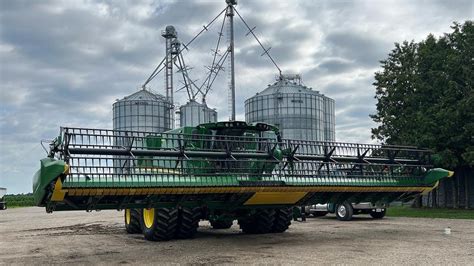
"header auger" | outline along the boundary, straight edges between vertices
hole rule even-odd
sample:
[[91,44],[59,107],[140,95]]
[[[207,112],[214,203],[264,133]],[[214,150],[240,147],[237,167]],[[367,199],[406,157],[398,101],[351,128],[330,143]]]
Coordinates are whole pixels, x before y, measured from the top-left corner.
[[78,128],[61,128],[60,136],[51,143],[49,156],[41,161],[41,168],[34,177],[33,191],[36,204],[46,208],[47,212],[66,210],[78,210],[125,209],[125,221],[128,232],[144,232],[146,238],[152,240],[165,240],[176,237],[181,238],[191,237],[196,230],[199,219],[209,219],[213,228],[228,228],[236,218],[243,231],[249,233],[284,232],[291,222],[291,207],[296,206],[330,202],[381,202],[388,203],[395,200],[408,200],[435,187],[438,181],[452,173],[442,169],[432,169],[430,162],[430,151],[406,146],[394,146],[293,140],[281,139],[277,127],[262,123],[250,124],[235,121],[203,124],[196,127],[186,127],[161,133]]

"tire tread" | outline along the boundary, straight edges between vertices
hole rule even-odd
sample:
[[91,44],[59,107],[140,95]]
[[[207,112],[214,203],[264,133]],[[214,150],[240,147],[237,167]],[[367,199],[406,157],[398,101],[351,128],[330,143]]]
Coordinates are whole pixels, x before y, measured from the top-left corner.
[[272,232],[279,233],[285,232],[289,227],[291,225],[291,221],[293,217],[293,212],[291,208],[283,208],[279,209],[275,209],[275,217],[272,229]]
[[126,215],[124,212],[125,224],[125,228],[127,233],[132,234],[142,233],[141,218],[141,211],[138,209],[130,209],[130,224],[127,224],[126,221]]
[[199,208],[188,208],[184,207],[179,210],[178,219],[178,224],[175,237],[181,239],[193,238],[197,231],[199,224],[200,217]]

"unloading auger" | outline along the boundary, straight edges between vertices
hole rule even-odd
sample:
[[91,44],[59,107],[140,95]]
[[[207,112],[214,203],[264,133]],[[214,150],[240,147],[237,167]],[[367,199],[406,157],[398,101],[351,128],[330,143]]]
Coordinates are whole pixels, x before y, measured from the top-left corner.
[[129,233],[143,232],[147,240],[163,240],[192,237],[196,231],[200,219],[209,220],[214,228],[229,228],[234,220],[238,221],[243,232],[250,233],[284,232],[291,223],[293,206],[307,205],[330,202],[382,202],[387,203],[397,200],[409,200],[420,194],[432,190],[442,178],[452,175],[449,171],[430,166],[430,151],[412,147],[280,139],[278,128],[264,123],[249,124],[235,121],[202,124],[196,127],[185,127],[162,133],[79,128],[61,128],[61,134],[51,143],[48,157],[41,160],[41,169],[34,175],[33,192],[36,205],[46,208],[46,212],[72,210],[125,209],[125,226]]

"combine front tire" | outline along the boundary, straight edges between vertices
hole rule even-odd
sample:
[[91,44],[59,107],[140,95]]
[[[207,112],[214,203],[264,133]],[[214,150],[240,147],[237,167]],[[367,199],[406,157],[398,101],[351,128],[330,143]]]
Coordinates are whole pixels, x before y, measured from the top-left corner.
[[255,234],[261,234],[270,233],[272,230],[275,218],[275,210],[269,209],[259,209],[251,216],[244,219],[239,220],[240,227],[244,233]]
[[141,224],[140,219],[141,221],[141,214],[140,210],[136,209],[125,209],[124,220],[125,218],[125,228],[127,233],[132,234],[141,233],[142,231]]
[[184,239],[189,238],[193,238],[196,232],[199,225],[200,215],[199,208],[187,208],[183,207],[183,208],[179,210],[178,219],[178,225],[176,233],[176,238]]
[[272,232],[279,233],[285,232],[289,227],[293,216],[293,212],[292,208],[283,208],[279,209],[275,209],[275,218],[273,223]]
[[176,235],[178,222],[178,210],[175,208],[151,208],[149,209],[143,209],[142,214],[142,224],[143,232],[145,239],[153,241],[164,241],[172,239]]

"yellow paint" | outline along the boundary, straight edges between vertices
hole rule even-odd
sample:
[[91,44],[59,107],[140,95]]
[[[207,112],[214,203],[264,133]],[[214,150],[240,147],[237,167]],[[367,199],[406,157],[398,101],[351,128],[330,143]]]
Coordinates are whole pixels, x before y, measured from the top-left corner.
[[64,167],[64,171],[63,172],[64,174],[68,174],[70,169],[70,168],[68,164],[65,164]]
[[146,227],[147,228],[152,228],[154,222],[155,214],[155,210],[154,208],[150,208],[148,209],[143,209],[143,218],[144,224]]
[[60,178],[58,178],[55,184],[52,196],[51,197],[51,201],[63,201],[64,198],[67,191],[62,189],[62,183]]
[[437,181],[433,187],[429,187],[422,191],[424,192],[420,193],[423,195],[428,195],[428,193],[435,189],[439,186],[439,181]]
[[265,192],[300,192],[304,193],[311,192],[379,192],[422,192],[431,191],[433,187],[359,187],[323,186],[302,186],[298,187],[294,186],[288,186],[284,187],[207,187],[185,188],[111,188],[107,189],[99,188],[69,188],[62,191],[67,192],[69,196],[97,196],[120,195],[154,195],[177,194],[197,194],[216,193],[220,194],[231,193],[242,193]]
[[126,223],[128,226],[131,222],[131,213],[130,209],[125,209],[125,217]]
[[294,204],[302,198],[308,193],[306,192],[256,192],[253,196],[244,203],[244,205],[260,205],[281,204]]

